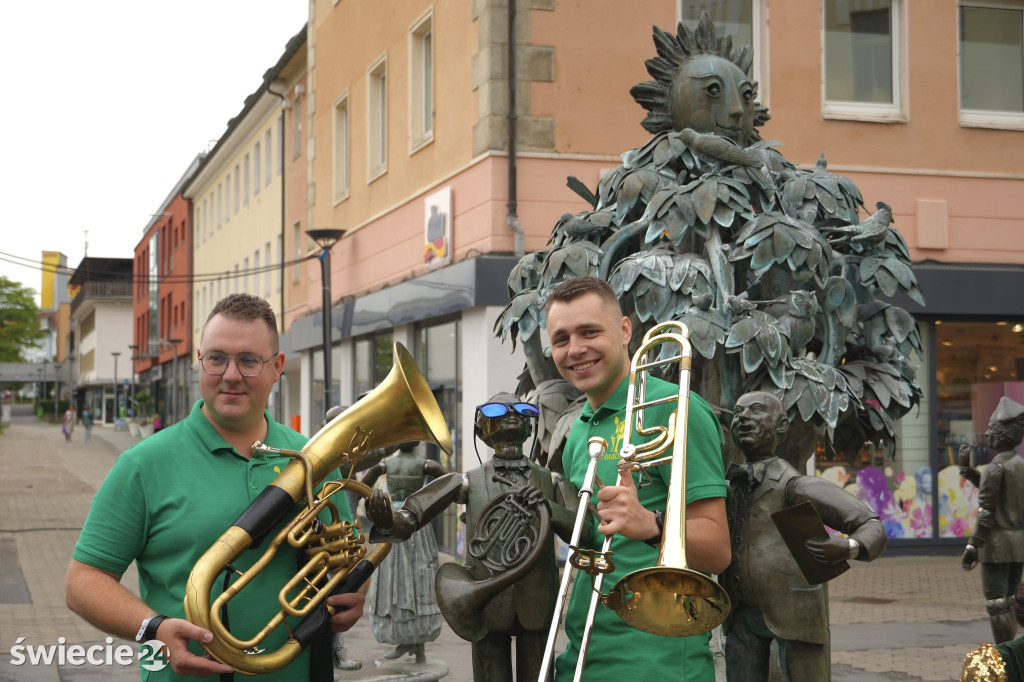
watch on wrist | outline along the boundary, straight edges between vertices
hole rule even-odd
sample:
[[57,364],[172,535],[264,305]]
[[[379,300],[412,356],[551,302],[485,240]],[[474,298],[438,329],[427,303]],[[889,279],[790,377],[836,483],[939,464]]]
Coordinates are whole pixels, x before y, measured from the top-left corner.
[[660,510],[654,510],[655,519],[658,529],[658,534],[642,541],[653,547],[657,547],[662,543],[664,531],[664,512]]
[[154,614],[144,619],[135,638],[135,642],[142,643],[156,639],[157,630],[159,626],[167,617],[159,614]]
[[848,556],[849,559],[856,559],[859,555],[861,547],[858,541],[852,538],[848,538],[849,547]]

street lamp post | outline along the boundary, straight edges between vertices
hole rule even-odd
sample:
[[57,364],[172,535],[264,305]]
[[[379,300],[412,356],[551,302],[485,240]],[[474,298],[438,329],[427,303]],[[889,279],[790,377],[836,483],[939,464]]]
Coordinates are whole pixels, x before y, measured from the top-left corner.
[[131,370],[130,375],[131,379],[130,384],[130,390],[128,400],[129,409],[131,410],[133,419],[137,418],[135,402],[135,375],[134,366],[137,359],[137,352],[139,347],[136,343],[128,346],[132,352],[130,360],[131,364]]
[[55,363],[55,388],[54,411],[54,416],[55,422],[58,420],[59,416],[60,377],[61,363]]
[[110,353],[114,359],[114,419],[116,425],[116,420],[119,415],[118,384],[117,371],[118,359],[120,355],[120,352],[115,351]]
[[306,232],[320,248],[319,258],[321,265],[321,271],[323,295],[322,307],[323,337],[324,385],[325,412],[333,406],[332,385],[331,338],[332,334],[330,253],[333,246],[344,234],[346,230],[334,228],[309,229]]

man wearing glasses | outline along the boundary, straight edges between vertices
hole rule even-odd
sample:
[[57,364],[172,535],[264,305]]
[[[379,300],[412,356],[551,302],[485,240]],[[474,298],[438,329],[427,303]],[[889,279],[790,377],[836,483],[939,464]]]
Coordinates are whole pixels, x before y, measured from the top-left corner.
[[[547,630],[552,618],[558,585],[552,533],[542,536],[539,512],[525,514],[525,510],[546,507],[545,514],[550,514],[550,528],[568,542],[575,520],[575,509],[566,508],[564,500],[577,503],[575,493],[556,492],[551,472],[528,459],[521,448],[533,429],[531,422],[539,416],[537,407],[507,393],[498,393],[477,408],[474,421],[475,435],[494,451],[494,457],[465,474],[451,473],[436,479],[408,497],[403,507],[393,512],[388,494],[376,489],[367,503],[367,515],[374,525],[370,538],[374,542],[402,542],[426,524],[453,502],[466,505],[467,570],[477,586],[508,575],[510,584],[488,601],[479,613],[445,606],[446,581],[441,576],[454,574],[443,566],[436,583],[444,617],[458,636],[472,642],[474,679],[492,682],[512,682],[511,640],[515,637],[515,680],[536,680],[540,672]],[[531,565],[525,558],[532,554],[536,562]]]
[[[197,642],[209,642],[213,634],[184,620],[183,602],[187,579],[195,563],[291,460],[283,456],[251,453],[253,443],[260,440],[275,448],[302,449],[307,438],[275,422],[266,409],[269,396],[284,367],[284,354],[279,351],[276,316],[266,300],[246,294],[233,294],[218,302],[206,320],[198,352],[201,398],[184,420],[137,444],[119,457],[94,498],[66,576],[67,606],[99,629],[125,639],[162,641],[169,653],[170,670],[163,670],[160,679],[232,673],[230,667],[205,657]],[[279,610],[275,599],[267,599],[268,589],[279,590],[295,573],[296,555],[281,551],[250,587],[231,601],[225,623],[242,640],[251,637]],[[319,677],[308,650],[286,667],[260,679],[277,680],[332,679],[328,632],[324,676]],[[339,609],[330,624],[334,631],[348,630],[362,614],[364,594],[346,594],[327,599]],[[120,584],[121,576],[134,560],[138,565],[140,600]],[[279,627],[261,646],[271,651],[281,646],[288,634]],[[244,572],[263,552],[246,552],[234,567]],[[338,505],[343,517],[348,514],[348,505]]]

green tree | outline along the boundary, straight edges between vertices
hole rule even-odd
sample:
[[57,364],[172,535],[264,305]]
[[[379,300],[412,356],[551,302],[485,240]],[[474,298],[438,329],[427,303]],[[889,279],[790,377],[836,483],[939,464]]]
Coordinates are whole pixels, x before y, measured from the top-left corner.
[[23,352],[45,336],[39,325],[39,309],[34,300],[35,291],[3,276],[0,276],[0,362],[19,362],[24,359]]

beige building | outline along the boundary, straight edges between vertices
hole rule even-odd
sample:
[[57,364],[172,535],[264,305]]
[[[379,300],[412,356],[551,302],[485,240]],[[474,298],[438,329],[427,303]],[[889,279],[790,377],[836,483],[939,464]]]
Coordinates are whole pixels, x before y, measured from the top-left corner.
[[[306,183],[306,213],[288,221],[286,248],[289,259],[314,253],[300,237],[307,228],[342,228],[347,233],[333,249],[332,291],[335,350],[332,376],[345,403],[381,379],[391,365],[389,345],[400,340],[414,351],[448,415],[459,451],[448,465],[464,471],[477,463],[470,451],[474,407],[498,390],[513,389],[523,360],[493,338],[492,325],[508,297],[504,282],[518,254],[543,248],[559,215],[587,208],[564,184],[570,174],[594,188],[603,172],[619,164],[619,155],[649,139],[639,124],[645,112],[629,95],[630,86],[649,79],[643,61],[654,56],[651,24],[668,29],[706,8],[719,27],[756,46],[754,74],[772,116],[761,135],[781,142],[786,158],[808,167],[824,152],[830,169],[855,180],[868,207],[887,201],[912,253],[928,307],[898,301],[919,319],[926,350],[917,376],[925,395],[920,409],[904,420],[896,460],[883,462],[872,452],[857,453],[856,463],[820,460],[818,471],[842,481],[886,482],[890,534],[893,538],[956,539],[973,521],[970,494],[951,473],[949,454],[959,442],[977,440],[996,396],[1018,391],[1024,315],[1015,293],[1024,282],[1024,176],[1016,159],[1024,145],[1022,1],[824,0],[820,2],[648,0],[640,4],[604,1],[519,0],[510,11],[508,0],[413,0],[389,5],[386,13],[369,0],[315,0],[310,3],[306,88],[298,97],[307,134]],[[286,276],[288,348],[302,359],[298,388],[289,366],[288,407],[308,434],[322,408],[320,273],[315,260]]]
[[[306,38],[304,29],[290,40],[277,64],[265,73],[260,87],[247,98],[241,112],[229,122],[227,130],[210,151],[182,192],[193,204],[192,348],[199,348],[202,326],[215,303],[229,293],[246,292],[266,298],[273,305],[283,332],[287,307],[285,286],[292,270],[286,265],[295,249],[288,250],[287,218],[288,182],[296,153],[301,155],[304,145],[294,143],[289,126],[302,85],[295,86],[305,77]],[[278,419],[289,412],[283,402],[286,389],[273,394],[270,408]],[[197,378],[198,363],[193,359],[191,398],[198,398]],[[298,379],[298,362],[289,367],[281,386],[286,388],[288,377]]]

